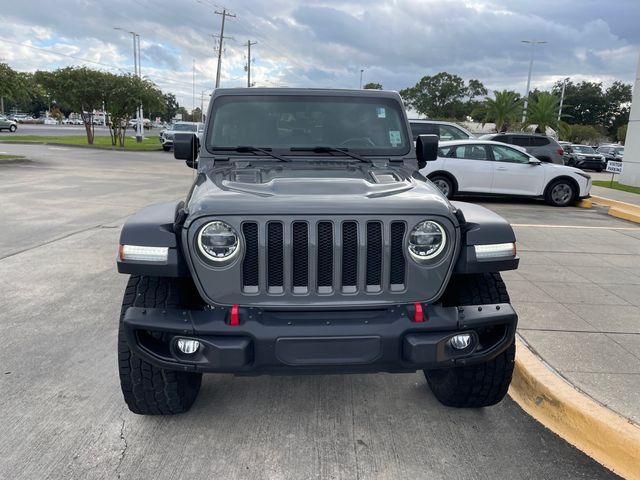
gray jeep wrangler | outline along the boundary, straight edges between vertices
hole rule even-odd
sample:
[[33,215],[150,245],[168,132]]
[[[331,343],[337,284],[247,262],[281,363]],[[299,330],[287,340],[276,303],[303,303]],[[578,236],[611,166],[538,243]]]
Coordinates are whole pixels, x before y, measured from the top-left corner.
[[418,173],[420,167],[437,156],[437,136],[419,135],[415,147],[403,105],[398,93],[366,90],[256,89],[217,89],[212,96],[202,143],[193,134],[176,135],[173,154],[198,172],[185,200],[149,206],[134,215],[123,225],[117,271],[130,275],[122,304],[118,341],[119,374],[125,402],[137,414],[174,414],[187,411],[197,398],[203,373],[266,374],[326,374],[423,371],[437,400],[452,407],[482,407],[498,403],[507,392],[514,368],[516,316],[499,271],[518,268],[514,231],[503,218],[477,205],[448,201],[436,187]]

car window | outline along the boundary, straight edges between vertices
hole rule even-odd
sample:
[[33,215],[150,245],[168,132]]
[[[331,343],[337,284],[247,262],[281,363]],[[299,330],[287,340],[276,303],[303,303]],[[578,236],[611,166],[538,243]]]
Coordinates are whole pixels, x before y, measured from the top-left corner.
[[512,163],[529,163],[529,157],[525,154],[517,150],[504,146],[492,145],[493,154],[496,161]]
[[548,138],[544,137],[530,137],[530,140],[531,146],[535,146],[535,147],[548,145],[550,142]]
[[593,149],[591,147],[583,145],[575,145],[577,146],[573,146],[573,150],[577,153],[587,154],[591,154],[595,153]]
[[447,125],[439,125],[439,134],[440,140],[444,141],[449,140],[454,140],[467,139],[470,137],[463,131],[455,127]]
[[617,148],[616,151],[617,154],[622,156],[624,153],[624,148]]
[[485,147],[481,145],[462,145],[460,146],[453,147],[453,152],[451,152],[449,156],[460,159],[481,160],[487,160],[488,156]]
[[[495,141],[505,143],[509,143],[507,135],[498,135],[494,137],[493,136],[493,141]],[[488,139],[491,140],[490,136]],[[483,136],[482,138],[484,138]]]
[[414,123],[410,122],[410,126],[414,142],[417,139],[418,135],[432,134],[439,135],[437,125],[429,123]]
[[510,143],[514,144],[519,146],[526,147],[531,145],[531,137],[523,136],[513,136]]

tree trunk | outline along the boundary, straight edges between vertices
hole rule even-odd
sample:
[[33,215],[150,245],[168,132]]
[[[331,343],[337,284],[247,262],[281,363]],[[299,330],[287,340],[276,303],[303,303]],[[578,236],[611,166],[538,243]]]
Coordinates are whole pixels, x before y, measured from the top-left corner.
[[84,109],[85,108],[81,108],[81,117],[83,121],[85,127],[87,138],[87,143],[92,146],[94,142],[94,134],[92,126],[91,118],[91,114],[85,114]]

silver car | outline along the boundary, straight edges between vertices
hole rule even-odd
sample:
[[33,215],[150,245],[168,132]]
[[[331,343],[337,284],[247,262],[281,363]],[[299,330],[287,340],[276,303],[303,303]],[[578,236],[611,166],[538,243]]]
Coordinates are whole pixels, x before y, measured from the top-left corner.
[[198,122],[177,122],[168,128],[168,129],[161,132],[160,137],[160,142],[162,145],[164,151],[169,151],[173,146],[175,133],[185,133],[192,132],[197,134],[200,139],[202,139],[204,128],[204,123]]
[[0,130],[1,130],[5,129],[10,131],[11,132],[15,132],[17,129],[18,125],[16,121],[8,119],[5,115],[0,115]]

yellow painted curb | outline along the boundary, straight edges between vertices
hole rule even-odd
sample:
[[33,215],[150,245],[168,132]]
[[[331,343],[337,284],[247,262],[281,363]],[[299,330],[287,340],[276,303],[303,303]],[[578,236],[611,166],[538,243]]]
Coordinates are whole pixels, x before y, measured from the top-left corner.
[[[640,205],[633,204],[597,196],[591,196],[588,200],[592,203],[609,207],[607,214],[615,217],[633,222],[640,223]],[[581,204],[584,200],[577,205],[582,206]],[[591,207],[582,207],[586,209]]]
[[608,214],[612,216],[633,222],[640,223],[640,209],[636,212],[625,209],[618,207],[609,207]]
[[585,208],[588,209],[592,208],[593,204],[593,202],[589,199],[582,199],[575,205],[581,208]]
[[628,479],[640,479],[640,427],[619,415],[580,392],[554,372],[517,337],[517,351],[514,374],[509,394],[525,411],[545,426],[582,451],[616,473]]

